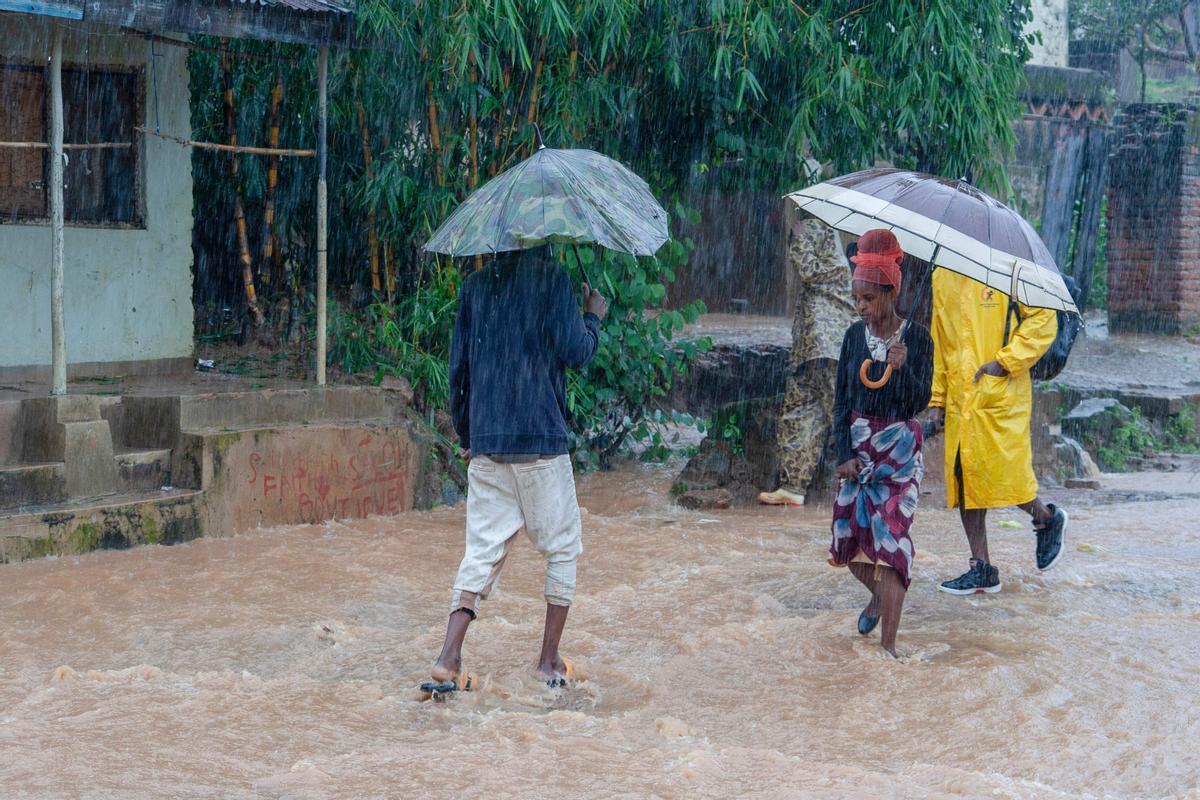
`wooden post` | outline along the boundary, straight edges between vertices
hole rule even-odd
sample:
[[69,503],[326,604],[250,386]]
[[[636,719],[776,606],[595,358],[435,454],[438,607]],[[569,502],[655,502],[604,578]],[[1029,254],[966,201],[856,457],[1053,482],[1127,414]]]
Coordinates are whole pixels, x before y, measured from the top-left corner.
[[66,395],[66,348],[64,324],[64,174],[63,133],[64,129],[62,87],[62,28],[56,25],[53,34],[50,67],[50,194],[49,199],[52,235],[51,270],[52,372],[52,395]]
[[317,351],[316,373],[318,386],[326,386],[327,319],[326,301],[327,287],[327,185],[326,181],[327,129],[327,90],[328,46],[323,44],[318,51],[318,104],[319,126],[317,149],[318,171],[317,200]]

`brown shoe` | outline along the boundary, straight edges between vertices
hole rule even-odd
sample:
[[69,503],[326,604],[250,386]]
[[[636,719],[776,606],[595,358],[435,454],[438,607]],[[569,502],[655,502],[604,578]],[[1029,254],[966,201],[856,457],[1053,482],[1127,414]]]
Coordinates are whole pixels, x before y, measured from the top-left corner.
[[766,505],[785,506],[803,506],[805,502],[805,498],[803,494],[797,494],[781,488],[771,492],[764,492],[759,494],[757,498],[759,502]]

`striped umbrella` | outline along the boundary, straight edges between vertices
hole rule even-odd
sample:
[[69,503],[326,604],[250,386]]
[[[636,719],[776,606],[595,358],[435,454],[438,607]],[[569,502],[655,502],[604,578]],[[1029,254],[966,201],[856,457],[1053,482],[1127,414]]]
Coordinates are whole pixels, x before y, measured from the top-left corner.
[[829,180],[787,195],[799,208],[840,231],[859,236],[873,228],[891,228],[906,253],[971,278],[1014,298],[1027,306],[1079,313],[1052,256],[1032,226],[1015,211],[963,180],[951,180],[921,173],[894,169],[869,169]]

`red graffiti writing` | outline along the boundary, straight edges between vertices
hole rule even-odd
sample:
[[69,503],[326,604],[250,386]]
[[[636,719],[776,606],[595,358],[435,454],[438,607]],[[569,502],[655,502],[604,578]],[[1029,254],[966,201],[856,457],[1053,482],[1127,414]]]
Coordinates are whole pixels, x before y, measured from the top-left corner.
[[246,483],[256,487],[254,495],[269,519],[317,521],[334,518],[355,518],[378,514],[397,514],[409,509],[408,450],[401,442],[382,436],[367,436],[354,439],[342,437],[343,448],[314,457],[307,457],[294,453],[253,451],[248,458]]

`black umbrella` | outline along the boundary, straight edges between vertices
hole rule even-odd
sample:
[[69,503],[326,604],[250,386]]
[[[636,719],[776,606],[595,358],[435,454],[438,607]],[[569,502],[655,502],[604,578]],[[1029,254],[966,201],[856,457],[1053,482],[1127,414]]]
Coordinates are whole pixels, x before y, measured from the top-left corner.
[[836,229],[858,236],[880,226],[892,230],[906,253],[979,281],[1029,306],[1077,313],[1077,308],[1049,251],[1031,225],[1017,212],[963,180],[952,180],[916,172],[893,169],[869,169],[829,180],[788,195],[798,207]]

